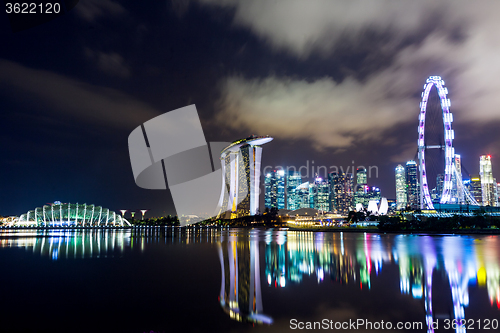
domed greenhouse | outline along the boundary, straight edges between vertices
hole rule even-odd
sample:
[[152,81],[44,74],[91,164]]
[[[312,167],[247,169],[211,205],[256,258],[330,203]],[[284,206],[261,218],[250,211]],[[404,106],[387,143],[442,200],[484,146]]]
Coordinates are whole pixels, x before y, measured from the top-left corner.
[[57,202],[52,204],[39,207],[29,211],[25,214],[21,215],[15,225],[46,226],[88,226],[92,227],[107,226],[130,226],[130,223],[120,215],[106,208],[99,206],[82,204],[61,203]]

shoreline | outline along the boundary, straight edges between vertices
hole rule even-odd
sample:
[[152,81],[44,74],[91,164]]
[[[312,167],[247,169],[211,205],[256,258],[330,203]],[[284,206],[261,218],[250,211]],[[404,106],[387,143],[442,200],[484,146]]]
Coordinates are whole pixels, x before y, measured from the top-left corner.
[[301,228],[285,226],[275,226],[271,227],[261,226],[237,226],[233,227],[229,226],[187,226],[185,227],[175,226],[114,226],[92,227],[87,227],[0,227],[0,231],[9,230],[68,230],[72,231],[79,230],[112,230],[145,229],[176,229],[180,230],[187,229],[264,229],[273,229],[285,231],[323,232],[336,232],[359,233],[397,234],[419,234],[442,235],[475,235],[479,234],[488,235],[500,235],[500,229],[472,229],[438,230],[401,230],[397,231],[389,230],[380,230],[377,228],[363,228],[341,227],[329,227],[307,228]]
[[321,232],[332,232],[365,233],[392,234],[415,234],[450,235],[460,234],[461,235],[470,235],[479,234],[496,235],[500,234],[500,229],[488,229],[466,230],[461,229],[453,230],[405,230],[397,231],[373,229],[353,228],[338,228],[334,229],[328,228],[318,228],[314,229],[310,228],[287,228],[288,230],[293,231]]

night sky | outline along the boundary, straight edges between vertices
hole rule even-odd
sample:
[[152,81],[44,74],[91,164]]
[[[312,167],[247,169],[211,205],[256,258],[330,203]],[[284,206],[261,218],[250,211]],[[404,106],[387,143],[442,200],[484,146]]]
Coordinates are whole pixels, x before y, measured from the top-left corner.
[[263,146],[262,167],[320,165],[328,167],[377,166],[378,176],[373,172],[368,183],[380,187],[383,196],[395,198],[394,167],[416,157],[420,95],[427,76],[440,75],[445,80],[454,116],[455,148],[468,172],[479,174],[479,155],[491,154],[494,174],[500,181],[500,26],[498,1],[400,1],[301,1],[251,1],[247,0],[151,1],[80,0],[77,6],[61,17],[30,29],[13,33],[6,14],[0,14],[0,88],[1,150],[0,215],[17,215],[54,201],[95,204],[115,210],[152,209],[146,216],[176,214],[169,191],[145,190],[135,186],[129,158],[127,140],[131,131],[144,122],[160,114],[192,104],[197,106],[207,141],[233,141],[253,134],[274,136],[274,141]]

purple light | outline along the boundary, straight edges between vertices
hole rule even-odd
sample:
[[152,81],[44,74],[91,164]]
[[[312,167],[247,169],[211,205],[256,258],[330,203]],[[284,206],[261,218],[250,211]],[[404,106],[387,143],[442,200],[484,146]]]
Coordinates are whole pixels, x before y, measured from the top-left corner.
[[441,104],[441,108],[443,112],[443,120],[446,129],[444,134],[446,143],[445,148],[445,173],[443,190],[443,194],[441,198],[441,203],[445,203],[449,201],[450,197],[449,189],[451,189],[452,155],[455,153],[452,147],[452,141],[454,138],[454,133],[451,129],[452,115],[449,109],[451,102],[447,97],[448,89],[444,86],[444,82],[440,76],[430,76],[426,81],[422,95],[422,100],[420,104],[421,110],[419,117],[420,123],[418,130],[419,134],[418,144],[419,150],[419,156],[422,190],[425,204],[429,209],[433,209],[433,206],[427,184],[425,158],[424,134],[425,132],[425,115],[427,103],[431,88],[435,86],[440,97]]

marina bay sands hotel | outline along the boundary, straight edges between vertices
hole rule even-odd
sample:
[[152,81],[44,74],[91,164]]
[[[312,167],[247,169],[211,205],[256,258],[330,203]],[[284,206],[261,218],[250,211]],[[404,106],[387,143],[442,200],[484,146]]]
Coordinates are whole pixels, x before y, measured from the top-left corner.
[[218,205],[218,218],[231,219],[257,214],[259,210],[260,178],[261,167],[262,145],[273,140],[273,138],[266,136],[252,136],[247,138],[236,141],[232,143],[221,152],[222,176],[222,190]]

